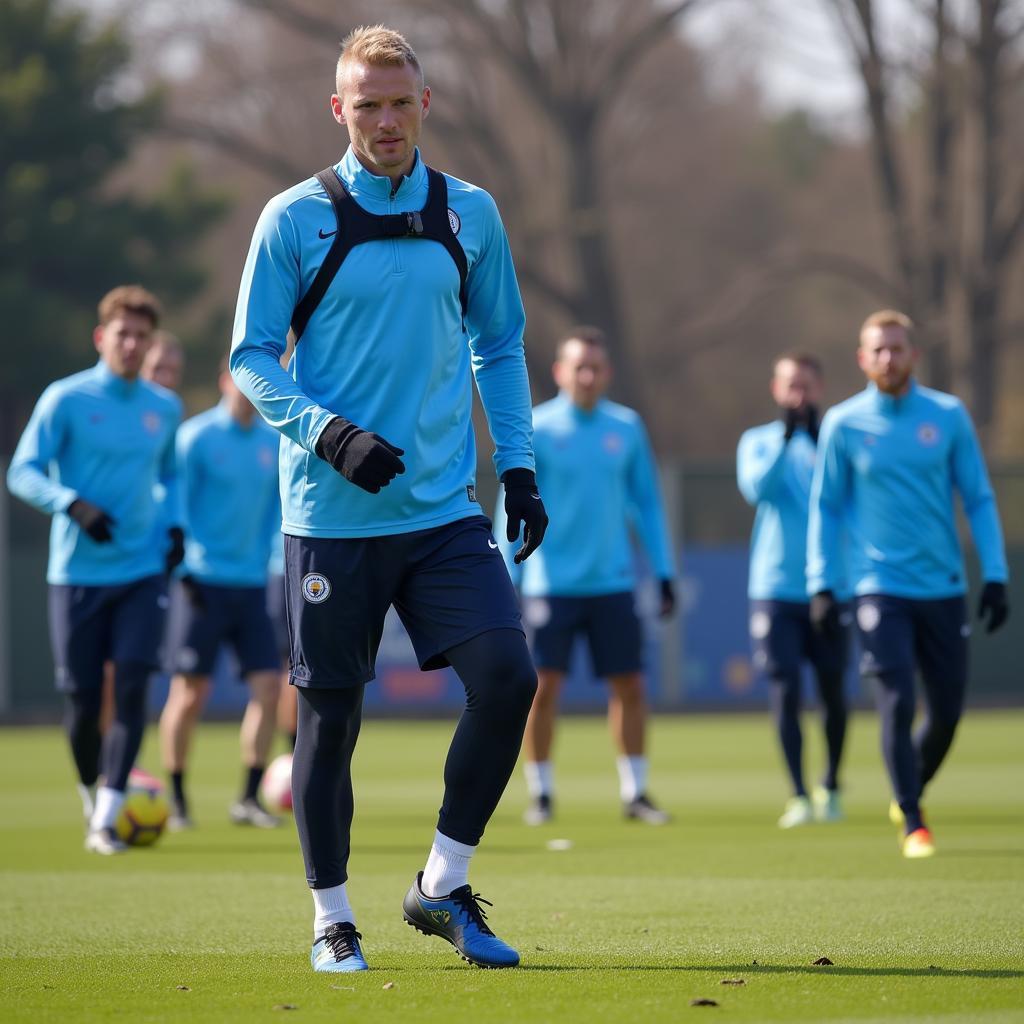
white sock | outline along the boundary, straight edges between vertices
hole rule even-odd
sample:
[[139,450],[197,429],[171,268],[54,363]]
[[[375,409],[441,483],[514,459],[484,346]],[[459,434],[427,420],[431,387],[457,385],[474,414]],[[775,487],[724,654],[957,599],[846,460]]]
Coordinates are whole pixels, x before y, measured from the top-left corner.
[[524,769],[529,797],[536,799],[542,795],[552,796],[553,792],[553,767],[550,761],[537,762],[525,761]]
[[125,798],[125,792],[110,788],[104,785],[99,787],[96,792],[94,809],[90,821],[90,830],[95,831],[113,827],[118,817]]
[[630,802],[646,792],[647,778],[647,756],[629,756],[623,755],[616,758],[620,784],[620,797],[625,802]]
[[330,924],[347,922],[354,924],[354,914],[348,900],[345,883],[331,887],[311,890],[315,907],[314,930],[314,938],[319,938]]
[[436,898],[446,896],[455,889],[468,883],[468,874],[469,862],[477,847],[457,842],[435,830],[435,838],[421,879],[421,889],[426,896]]
[[83,814],[87,819],[91,819],[94,811],[95,789],[95,785],[91,786],[87,786],[82,783],[77,783],[77,789],[82,802]]

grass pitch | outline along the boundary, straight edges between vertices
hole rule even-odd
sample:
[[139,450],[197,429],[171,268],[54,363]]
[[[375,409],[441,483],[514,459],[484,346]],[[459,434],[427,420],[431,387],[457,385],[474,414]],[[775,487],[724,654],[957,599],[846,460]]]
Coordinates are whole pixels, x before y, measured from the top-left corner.
[[[602,721],[564,720],[558,746],[558,822],[537,830],[519,824],[526,797],[518,773],[493,821],[472,870],[473,887],[495,903],[489,920],[523,955],[521,969],[485,972],[462,963],[448,944],[416,933],[401,921],[401,899],[430,845],[450,724],[367,722],[356,755],[356,808],[350,890],[372,971],[361,975],[313,975],[308,960],[312,911],[292,823],[273,834],[231,826],[225,813],[239,780],[236,728],[206,724],[198,734],[191,779],[197,829],[115,859],[83,853],[79,807],[64,741],[55,728],[0,731],[0,1019],[7,1021],[318,1021],[503,1022],[592,1021],[646,1024],[693,1019],[752,1021],[1024,1021],[1024,712],[974,713],[966,717],[954,751],[926,801],[940,853],[930,861],[904,862],[885,816],[888,797],[871,714],[853,719],[845,775],[848,822],[781,833],[774,824],[787,793],[766,716],[666,718],[652,724],[653,794],[676,816],[672,825],[658,829],[619,819],[614,763]],[[820,761],[817,726],[808,721],[808,764]],[[157,769],[155,737],[150,730],[140,763]],[[570,849],[549,850],[551,839],[571,840]],[[690,1006],[694,999],[713,999],[719,1006]],[[813,966],[824,955],[834,966]]]

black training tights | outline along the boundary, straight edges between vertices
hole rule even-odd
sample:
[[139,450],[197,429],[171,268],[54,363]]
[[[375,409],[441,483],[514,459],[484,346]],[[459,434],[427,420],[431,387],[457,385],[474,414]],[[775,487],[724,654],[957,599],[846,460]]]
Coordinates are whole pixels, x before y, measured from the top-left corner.
[[101,771],[107,787],[123,791],[141,745],[145,724],[145,712],[147,685],[151,670],[147,664],[136,662],[115,663],[115,716],[104,738],[100,733],[101,690],[69,694],[65,716],[65,724],[79,777],[83,785],[92,786],[96,781]]
[[[445,792],[437,827],[445,836],[468,845],[477,845],[515,767],[536,685],[536,675],[523,635],[515,629],[495,629],[444,652],[466,688],[467,702],[451,743],[444,771]],[[360,727],[363,686],[340,689],[298,688],[298,732],[292,768],[293,806],[310,888],[329,888],[346,881],[353,802],[350,763]]]

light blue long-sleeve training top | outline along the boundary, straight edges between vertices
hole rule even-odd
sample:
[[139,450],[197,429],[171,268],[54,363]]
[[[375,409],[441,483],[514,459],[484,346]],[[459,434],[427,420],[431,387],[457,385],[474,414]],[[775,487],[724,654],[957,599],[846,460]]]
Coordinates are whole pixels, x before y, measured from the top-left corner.
[[243,427],[222,403],[186,421],[178,431],[177,454],[186,530],[186,553],[181,571],[207,583],[223,586],[252,587],[265,585],[273,542],[281,524],[278,479],[279,435],[256,416],[248,427]]
[[525,562],[517,566],[511,558],[520,544],[507,542],[503,496],[500,492],[493,530],[509,570],[524,596],[587,596],[629,591],[635,586],[635,563],[630,531],[634,529],[650,562],[651,571],[659,578],[670,579],[675,576],[671,543],[662,507],[651,448],[640,416],[633,409],[601,399],[592,411],[585,411],[563,394],[533,410],[537,482],[550,520],[542,546]]
[[967,589],[963,558],[955,523],[954,490],[959,491],[979,556],[985,581],[1006,581],[1008,576],[1002,533],[995,500],[971,419],[959,398],[912,383],[909,392],[897,399],[880,392],[874,385],[833,408],[824,416],[812,489],[808,539],[808,593],[836,588],[840,531],[844,521],[850,533],[850,576],[856,595],[881,594],[920,599],[940,599],[960,595]]
[[756,509],[750,546],[748,597],[754,600],[783,600],[803,603],[807,601],[806,561],[809,502],[816,452],[815,444],[805,429],[798,429],[786,444],[784,423],[778,420],[747,430],[741,437],[737,451],[737,478],[739,489],[746,501]]
[[[271,200],[258,221],[241,281],[231,357],[232,374],[267,422],[283,433],[280,459],[284,533],[302,536],[349,537],[393,534],[429,528],[481,513],[475,498],[476,451],[471,416],[474,376],[495,445],[494,462],[499,475],[509,468],[533,468],[530,392],[523,349],[525,316],[505,232],[493,201],[487,192],[447,175],[449,217],[468,260],[466,333],[462,325],[458,270],[441,244],[411,237],[362,243],[350,252],[301,337],[287,371],[279,365],[294,308],[309,287],[330,246],[337,222],[328,196],[314,176]],[[405,450],[406,471],[375,496],[355,487],[314,454],[316,442],[333,415],[342,416]],[[394,194],[390,179],[369,174],[350,149],[334,168],[358,204],[375,215],[421,210],[428,196],[428,178],[420,157]]]
[[[181,418],[181,403],[175,394],[155,384],[140,380],[129,381],[113,374],[102,360],[94,367],[50,384],[39,399],[17,447],[7,472],[10,492],[52,517],[47,578],[50,584],[85,586],[122,584],[163,572],[168,542],[162,526],[181,524],[174,450],[175,432]],[[78,497],[98,507],[113,517],[112,542],[95,543],[66,512]],[[162,502],[154,495],[158,484],[164,495]]]

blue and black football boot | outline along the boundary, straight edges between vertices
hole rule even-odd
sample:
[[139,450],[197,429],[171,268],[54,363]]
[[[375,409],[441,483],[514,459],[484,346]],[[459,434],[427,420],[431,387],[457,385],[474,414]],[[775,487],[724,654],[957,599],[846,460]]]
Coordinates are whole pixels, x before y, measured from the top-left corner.
[[369,970],[360,946],[361,935],[351,922],[329,924],[323,934],[314,941],[311,952],[311,964],[315,972],[342,973]]
[[478,894],[474,894],[468,884],[460,887],[443,897],[433,898],[426,896],[421,889],[422,875],[420,871],[403,902],[403,917],[408,924],[424,934],[439,936],[452,943],[464,960],[481,968],[501,968],[518,966],[520,958],[518,952],[496,936],[487,924],[481,904],[492,905]]

